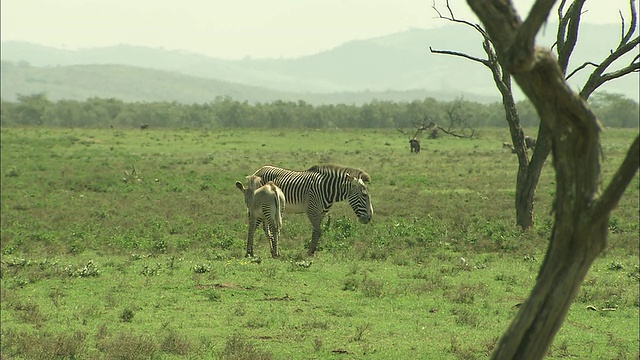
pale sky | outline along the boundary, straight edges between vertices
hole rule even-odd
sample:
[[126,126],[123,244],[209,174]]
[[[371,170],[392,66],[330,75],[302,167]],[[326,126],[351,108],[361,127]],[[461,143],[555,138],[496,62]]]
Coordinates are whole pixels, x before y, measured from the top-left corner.
[[[372,38],[415,28],[430,28],[447,25],[446,21],[436,19],[431,0],[227,0],[184,0],[176,1],[154,0],[1,0],[1,41],[25,41],[58,48],[70,49],[100,47],[122,44],[136,45],[197,53],[219,58],[236,59],[248,56],[255,58],[289,58],[313,54],[330,49],[351,40]],[[628,0],[592,0],[586,2],[583,21],[594,23],[619,23],[618,9],[628,17]],[[449,0],[457,17],[477,22],[464,0]],[[514,0],[520,14],[524,18],[533,0]],[[441,12],[445,10],[444,0],[437,0]]]

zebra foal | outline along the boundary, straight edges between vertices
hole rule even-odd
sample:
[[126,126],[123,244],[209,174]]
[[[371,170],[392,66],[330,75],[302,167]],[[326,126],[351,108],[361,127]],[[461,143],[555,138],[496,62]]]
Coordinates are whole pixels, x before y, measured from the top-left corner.
[[272,258],[276,258],[279,256],[278,239],[282,226],[282,218],[285,207],[285,197],[280,188],[270,181],[262,186],[262,179],[258,176],[252,175],[247,177],[248,187],[238,181],[235,185],[238,189],[243,192],[246,205],[248,209],[248,231],[246,251],[246,256],[254,257],[253,244],[254,235],[257,228],[261,223],[266,237],[270,242]]

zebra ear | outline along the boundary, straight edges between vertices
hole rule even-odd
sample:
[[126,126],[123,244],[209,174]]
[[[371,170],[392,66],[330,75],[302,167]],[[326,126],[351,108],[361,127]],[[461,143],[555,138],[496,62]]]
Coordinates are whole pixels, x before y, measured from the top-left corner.
[[241,182],[237,181],[235,184],[236,186],[239,190],[244,192],[245,191],[245,187],[244,186]]

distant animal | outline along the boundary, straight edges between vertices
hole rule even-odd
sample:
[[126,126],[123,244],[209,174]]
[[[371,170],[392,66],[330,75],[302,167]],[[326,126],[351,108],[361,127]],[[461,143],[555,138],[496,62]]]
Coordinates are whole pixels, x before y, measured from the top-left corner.
[[526,149],[533,149],[536,145],[536,139],[533,137],[529,136],[525,136],[524,142],[525,140],[525,145]]
[[246,256],[254,257],[253,243],[254,235],[257,228],[261,223],[266,237],[270,242],[272,258],[279,257],[278,239],[282,228],[282,219],[286,202],[284,194],[271,180],[262,186],[262,179],[258,176],[252,175],[247,177],[248,185],[246,187],[239,181],[235,184],[238,189],[243,192],[248,212],[248,231],[246,252]]
[[511,153],[515,153],[516,151],[514,147],[511,143],[505,142],[504,141],[502,146],[504,150],[505,148],[510,149]]
[[141,124],[140,128],[143,130],[148,128],[150,126],[146,123],[142,123],[144,124]]
[[367,173],[360,169],[331,164],[320,164],[303,171],[297,171],[266,165],[257,170],[254,174],[261,177],[263,181],[273,181],[284,192],[287,203],[286,212],[291,213],[305,213],[313,227],[311,243],[308,252],[311,256],[315,253],[322,231],[321,224],[324,217],[333,204],[340,201],[347,200],[360,222],[366,224],[370,222],[373,214],[373,209],[367,185],[371,178]]
[[420,152],[420,141],[414,138],[410,140],[409,141],[412,154],[413,152],[418,153]]

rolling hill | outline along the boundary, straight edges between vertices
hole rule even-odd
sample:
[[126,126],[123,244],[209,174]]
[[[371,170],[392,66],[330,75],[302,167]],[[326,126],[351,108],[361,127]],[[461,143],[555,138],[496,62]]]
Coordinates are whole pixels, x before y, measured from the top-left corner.
[[[484,102],[499,101],[499,95],[486,68],[479,64],[460,58],[429,53],[429,48],[462,51],[474,56],[482,57],[479,35],[469,28],[451,25],[434,29],[414,29],[378,38],[348,42],[333,49],[309,56],[290,59],[261,59],[223,60],[186,52],[126,45],[75,50],[56,49],[23,42],[2,42],[2,98],[11,100],[18,94],[46,91],[51,99],[71,98],[80,99],[95,96],[120,98],[127,101],[148,101],[163,100],[193,103],[211,101],[217,96],[228,96],[241,101],[259,102],[300,99],[312,103],[358,103],[375,99],[393,101],[419,99],[430,96],[440,100],[449,100],[463,95],[465,99]],[[617,45],[619,29],[618,25],[599,25],[583,24],[580,39],[589,46],[579,43],[570,68],[574,68],[588,60],[598,61]],[[638,73],[608,83],[600,89],[620,93],[638,102]],[[541,34],[538,39],[541,44],[549,45],[553,43],[555,28],[549,25],[550,32]],[[586,80],[587,71],[583,71],[570,80],[575,89]],[[522,98],[518,91],[515,96]]]

